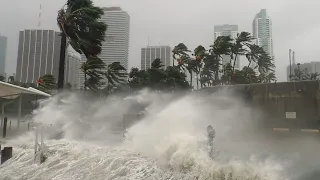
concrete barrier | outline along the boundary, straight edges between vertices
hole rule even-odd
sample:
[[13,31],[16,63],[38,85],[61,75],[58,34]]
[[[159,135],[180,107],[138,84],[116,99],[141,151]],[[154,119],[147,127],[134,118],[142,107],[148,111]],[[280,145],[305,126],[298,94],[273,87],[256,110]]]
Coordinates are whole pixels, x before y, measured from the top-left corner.
[[275,132],[294,132],[309,133],[319,133],[320,131],[317,129],[298,129],[297,131],[297,129],[281,128],[273,128],[272,130]]
[[5,163],[5,162],[11,158],[12,158],[13,150],[13,148],[11,147],[4,147],[3,151],[2,149],[1,152],[1,164]]

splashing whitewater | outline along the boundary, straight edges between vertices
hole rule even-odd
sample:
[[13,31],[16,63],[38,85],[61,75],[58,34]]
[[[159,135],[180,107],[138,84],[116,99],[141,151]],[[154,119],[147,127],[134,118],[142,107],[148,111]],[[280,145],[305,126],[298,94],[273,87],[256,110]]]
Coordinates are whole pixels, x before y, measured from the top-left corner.
[[[34,132],[29,132],[6,143],[14,146],[14,155],[12,159],[0,166],[0,179],[7,180],[15,179],[72,180],[78,179],[89,180],[143,180],[223,180],[281,180],[286,179],[283,172],[283,166],[278,162],[266,159],[262,160],[251,158],[244,160],[238,160],[229,155],[219,153],[214,161],[210,159],[206,150],[206,128],[208,124],[213,124],[217,129],[217,141],[225,139],[231,134],[230,127],[232,119],[237,118],[237,122],[248,117],[243,117],[243,112],[247,110],[240,101],[234,102],[218,93],[212,96],[206,95],[190,95],[178,97],[174,94],[164,94],[152,92],[145,90],[136,95],[126,99],[116,98],[89,100],[77,94],[67,95],[62,98],[58,96],[44,102],[43,106],[34,113],[34,122],[45,126],[45,143],[49,148],[46,161],[40,165],[34,164]],[[125,142],[121,140],[122,134],[118,129],[123,120],[121,115],[137,110],[138,105],[145,114],[142,120],[132,126],[128,131]],[[235,125],[241,130],[243,122]],[[221,102],[225,103],[222,108]]]

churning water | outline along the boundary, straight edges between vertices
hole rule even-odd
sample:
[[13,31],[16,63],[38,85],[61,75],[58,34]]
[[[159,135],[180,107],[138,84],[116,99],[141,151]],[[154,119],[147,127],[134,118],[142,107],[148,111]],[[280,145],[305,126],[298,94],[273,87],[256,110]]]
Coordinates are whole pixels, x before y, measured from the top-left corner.
[[[132,180],[284,180],[293,178],[287,169],[299,155],[287,153],[288,157],[280,157],[271,144],[270,139],[250,134],[250,132],[255,132],[258,122],[251,119],[252,109],[248,107],[240,100],[224,92],[216,93],[212,95],[191,95],[163,94],[147,91],[143,91],[137,95],[125,98],[92,99],[76,94],[55,97],[42,103],[42,107],[34,113],[34,123],[44,126],[45,145],[50,149],[45,153],[46,159],[44,163],[40,165],[34,162],[34,132],[28,132],[6,143],[14,147],[13,158],[0,166],[0,179],[5,180],[17,179],[34,180]],[[123,115],[141,111],[144,112],[143,118],[128,129],[125,140],[122,140]],[[215,148],[216,152],[213,160],[209,158],[206,149],[206,128],[210,123],[216,130]]]

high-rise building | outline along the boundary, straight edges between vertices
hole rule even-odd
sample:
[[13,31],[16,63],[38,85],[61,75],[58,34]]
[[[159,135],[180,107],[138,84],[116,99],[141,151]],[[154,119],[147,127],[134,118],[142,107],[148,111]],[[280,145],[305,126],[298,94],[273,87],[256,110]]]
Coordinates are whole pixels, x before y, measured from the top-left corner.
[[54,75],[55,78],[58,79],[59,66],[60,52],[60,48],[61,40],[60,33],[53,30],[31,30],[26,30],[20,31],[19,36],[18,55],[17,59],[16,76],[16,81],[24,83],[34,83],[42,76],[46,74]]
[[0,75],[5,75],[5,71],[6,59],[7,43],[7,37],[3,36],[0,35]]
[[79,84],[79,80],[80,64],[81,56],[77,53],[72,52],[68,52],[66,57],[65,70],[65,84],[69,83],[73,89],[77,88]]
[[260,46],[268,53],[270,57],[274,58],[273,48],[272,29],[272,22],[270,18],[267,14],[267,10],[266,9],[262,9],[259,13],[255,15],[253,22],[252,28],[253,28],[252,32],[253,36],[255,39],[255,44],[259,45]]
[[[214,26],[214,40],[215,40],[220,36],[229,36],[233,39],[235,39],[237,38],[238,30],[238,25],[233,25],[225,24],[223,25],[218,25]],[[228,55],[222,55],[222,64],[225,65],[230,62],[231,57]],[[237,57],[237,60],[235,65],[235,69],[240,69],[240,57]]]
[[[126,11],[124,11],[119,7],[106,7],[102,9],[104,10],[104,14],[101,18],[101,21],[108,25],[107,30],[105,40],[102,44],[102,51],[99,57],[108,65],[114,62],[118,62],[128,70],[129,43],[130,21],[130,17]],[[84,75],[81,71],[79,76],[80,80],[79,88],[84,88]],[[81,58],[81,62],[85,62],[86,59],[83,55]]]
[[141,70],[145,70],[150,68],[153,61],[158,58],[161,60],[164,67],[167,67],[171,65],[171,55],[172,51],[170,46],[148,46],[146,47],[141,49]]

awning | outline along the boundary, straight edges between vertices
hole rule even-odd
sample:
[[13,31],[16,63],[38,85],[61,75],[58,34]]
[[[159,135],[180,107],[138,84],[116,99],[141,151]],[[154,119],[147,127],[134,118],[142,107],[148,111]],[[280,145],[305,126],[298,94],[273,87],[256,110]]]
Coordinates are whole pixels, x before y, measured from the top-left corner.
[[31,87],[27,88],[25,88],[8,83],[0,81],[0,98],[9,99],[14,99],[18,97],[19,95],[24,94],[29,94],[42,96],[46,97],[50,97],[52,95],[43,92],[39,90],[35,89]]

